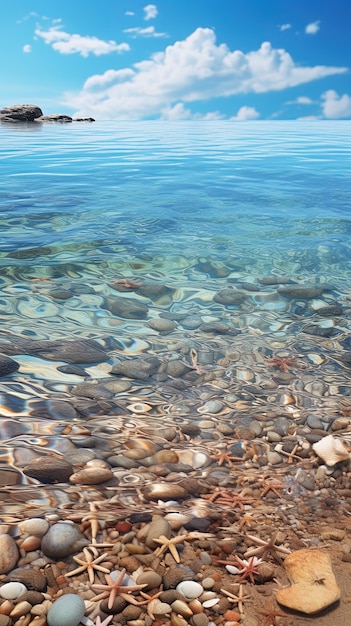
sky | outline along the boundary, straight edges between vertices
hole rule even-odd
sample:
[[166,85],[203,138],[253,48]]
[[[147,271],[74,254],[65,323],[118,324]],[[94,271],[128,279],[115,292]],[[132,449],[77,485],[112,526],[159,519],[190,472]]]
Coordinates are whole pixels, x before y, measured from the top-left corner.
[[11,0],[2,5],[0,25],[0,108],[17,103],[37,104],[46,113],[64,113],[75,116],[91,116],[98,120],[227,120],[235,122],[254,120],[278,120],[351,119],[351,0],[158,0],[151,2],[135,0]]

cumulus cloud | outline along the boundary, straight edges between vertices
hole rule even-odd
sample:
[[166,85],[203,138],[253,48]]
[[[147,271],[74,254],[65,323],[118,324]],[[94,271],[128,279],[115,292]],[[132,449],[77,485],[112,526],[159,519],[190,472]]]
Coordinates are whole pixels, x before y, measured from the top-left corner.
[[206,121],[219,120],[224,118],[224,116],[218,112],[209,112],[205,114],[197,113],[193,114],[190,109],[186,108],[182,102],[177,102],[174,106],[170,106],[165,108],[161,111],[161,119],[164,120],[174,121],[177,120],[197,120]]
[[[217,45],[214,30],[207,28],[197,28],[191,35],[184,39],[166,47],[164,51],[152,55],[150,59],[134,64],[128,79],[121,81],[119,76],[107,86],[101,82],[101,90],[96,90],[99,79],[95,77],[90,77],[80,92],[67,94],[67,104],[78,109],[77,115],[82,116],[92,115],[104,119],[139,119],[161,115],[161,111],[180,102],[192,102],[249,93],[265,93],[271,91],[278,91],[328,76],[346,72],[348,68],[318,65],[310,67],[297,65],[289,53],[282,49],[274,49],[269,42],[263,43],[259,49],[246,53],[239,50],[231,51],[225,43]],[[93,82],[95,91],[90,90]]]
[[22,49],[24,53],[31,53],[32,51],[32,46],[29,44],[25,44]]
[[143,9],[144,13],[144,19],[147,20],[153,19],[158,15],[158,11],[157,6],[153,4],[148,4],[150,5],[146,5]]
[[114,40],[105,41],[93,36],[82,36],[78,34],[70,34],[63,31],[60,26],[53,26],[47,30],[42,30],[38,27],[35,31],[35,35],[43,39],[45,43],[52,46],[52,48],[62,54],[73,54],[77,53],[84,57],[88,57],[91,54],[99,56],[116,52],[120,53],[131,50],[129,44],[125,43],[117,44]]
[[320,27],[320,20],[317,20],[317,21],[310,23],[305,27],[305,33],[308,34],[314,35],[315,34],[319,31]]
[[348,94],[344,94],[340,97],[335,90],[328,90],[322,94],[322,109],[324,117],[330,119],[334,119],[351,118],[351,98]]
[[156,31],[154,26],[150,26],[143,28],[139,27],[129,28],[124,30],[123,32],[129,34],[134,38],[139,37],[150,37],[159,38],[168,37],[167,33],[161,33]]
[[236,115],[230,118],[231,121],[244,121],[257,119],[260,117],[260,113],[253,107],[247,106],[241,106]]
[[289,23],[284,23],[286,24],[278,25],[278,27],[280,31],[284,31],[292,28],[292,25]]

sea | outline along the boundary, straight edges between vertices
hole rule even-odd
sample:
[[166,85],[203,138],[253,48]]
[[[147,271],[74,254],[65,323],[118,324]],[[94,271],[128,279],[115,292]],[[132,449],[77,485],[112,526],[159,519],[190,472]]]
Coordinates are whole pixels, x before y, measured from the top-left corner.
[[[223,380],[234,380],[235,397],[241,399],[237,385],[255,382],[255,359],[249,356],[264,351],[267,359],[279,352],[299,359],[307,341],[311,364],[325,363],[327,348],[320,344],[324,337],[349,337],[351,290],[351,123],[346,121],[178,122],[112,122],[57,124],[1,124],[0,129],[0,341],[7,345],[17,338],[35,341],[95,339],[108,353],[103,363],[80,363],[81,372],[36,350],[10,353],[20,368],[1,379],[3,446],[32,437],[33,443],[56,449],[58,438],[45,438],[46,419],[66,420],[64,414],[34,410],[33,402],[39,398],[69,400],[77,384],[114,378],[110,370],[123,359],[154,356],[167,363],[179,359],[191,370],[223,371]],[[329,366],[324,373],[336,395],[350,395],[347,371]],[[285,284],[322,288],[319,295],[297,298],[278,290]],[[160,393],[161,376],[139,394],[133,387],[133,401],[145,402],[148,394]],[[172,399],[182,397],[182,411],[197,392],[185,385]],[[215,297],[223,291],[241,293],[236,302]],[[313,324],[321,340],[302,334],[306,326]],[[266,360],[256,365],[264,378]],[[240,363],[241,345],[247,357]],[[160,320],[174,322],[165,328]]]

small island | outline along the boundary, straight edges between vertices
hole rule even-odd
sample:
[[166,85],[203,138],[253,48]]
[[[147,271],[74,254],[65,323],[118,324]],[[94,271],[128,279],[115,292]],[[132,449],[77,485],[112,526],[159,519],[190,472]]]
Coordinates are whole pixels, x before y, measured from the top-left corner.
[[90,117],[86,118],[73,118],[66,114],[52,114],[44,115],[42,110],[39,106],[31,104],[17,104],[9,106],[0,109],[0,122],[51,122],[60,123],[83,122],[95,122],[94,118]]

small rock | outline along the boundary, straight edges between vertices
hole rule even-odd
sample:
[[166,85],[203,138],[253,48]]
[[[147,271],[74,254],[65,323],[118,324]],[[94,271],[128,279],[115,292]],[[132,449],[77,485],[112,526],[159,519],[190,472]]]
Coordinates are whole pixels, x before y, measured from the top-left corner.
[[335,602],[340,599],[341,594],[333,573],[331,560],[328,554],[320,550],[302,549],[292,553],[285,558],[284,566],[291,581],[291,587],[279,590],[276,594],[276,600],[282,605],[294,610],[309,614],[314,614],[323,610]]
[[144,497],[149,501],[156,500],[165,500],[163,501],[172,500],[184,499],[188,496],[188,492],[181,486],[176,484],[166,483],[155,483],[150,485],[147,485],[143,493]]
[[194,581],[182,581],[177,585],[176,590],[188,599],[192,599],[197,598],[202,594],[204,590],[202,586],[198,583]]
[[308,285],[298,285],[293,284],[278,288],[278,293],[283,296],[287,298],[294,299],[312,299],[321,296],[324,290],[324,286]]
[[19,582],[23,584],[29,590],[40,592],[46,591],[47,587],[47,579],[40,571],[32,569],[19,568],[11,571],[7,578],[13,582]]
[[50,122],[67,123],[71,123],[73,118],[65,114],[50,114],[48,115],[40,115],[42,116],[36,118],[35,121],[38,122]]
[[170,320],[163,318],[156,318],[149,321],[148,324],[149,327],[161,333],[167,334],[173,330],[177,327],[177,323],[176,323],[171,320]]
[[53,603],[48,612],[47,619],[48,626],[77,626],[80,622],[85,613],[85,604],[81,597],[75,594],[64,594]]
[[24,474],[36,479],[43,483],[56,483],[67,482],[69,478],[73,473],[73,466],[62,458],[54,456],[46,456],[37,458],[31,461],[29,465],[25,466],[23,469]]
[[222,304],[226,306],[234,306],[243,303],[247,299],[247,295],[245,292],[232,288],[225,288],[215,294],[212,300],[217,303]]
[[19,582],[10,582],[5,584],[0,587],[0,594],[1,598],[8,600],[14,600],[23,595],[27,590],[26,586]]
[[0,355],[0,377],[6,376],[18,370],[20,366],[16,361],[6,356]]
[[43,553],[51,559],[58,560],[80,551],[84,547],[89,544],[89,542],[80,531],[78,527],[74,524],[68,523],[57,523],[52,526],[44,536],[42,540],[41,547]]
[[69,481],[74,484],[91,485],[97,485],[112,479],[114,476],[113,472],[108,468],[91,467],[87,467],[74,473],[70,476]]
[[16,566],[19,555],[17,546],[14,540],[10,535],[4,534],[0,534],[0,574],[4,574],[10,572]]
[[43,114],[41,109],[38,106],[30,104],[16,104],[0,109],[0,121],[19,121],[24,122],[29,121],[33,121],[37,118]]
[[104,308],[110,311],[114,316],[121,317],[125,319],[144,319],[147,317],[149,309],[147,305],[137,299],[128,298],[126,297],[110,297],[105,300]]
[[143,359],[137,358],[124,361],[113,366],[111,374],[126,376],[133,379],[142,380],[146,380],[156,373],[161,365],[161,361],[155,357],[150,357]]

